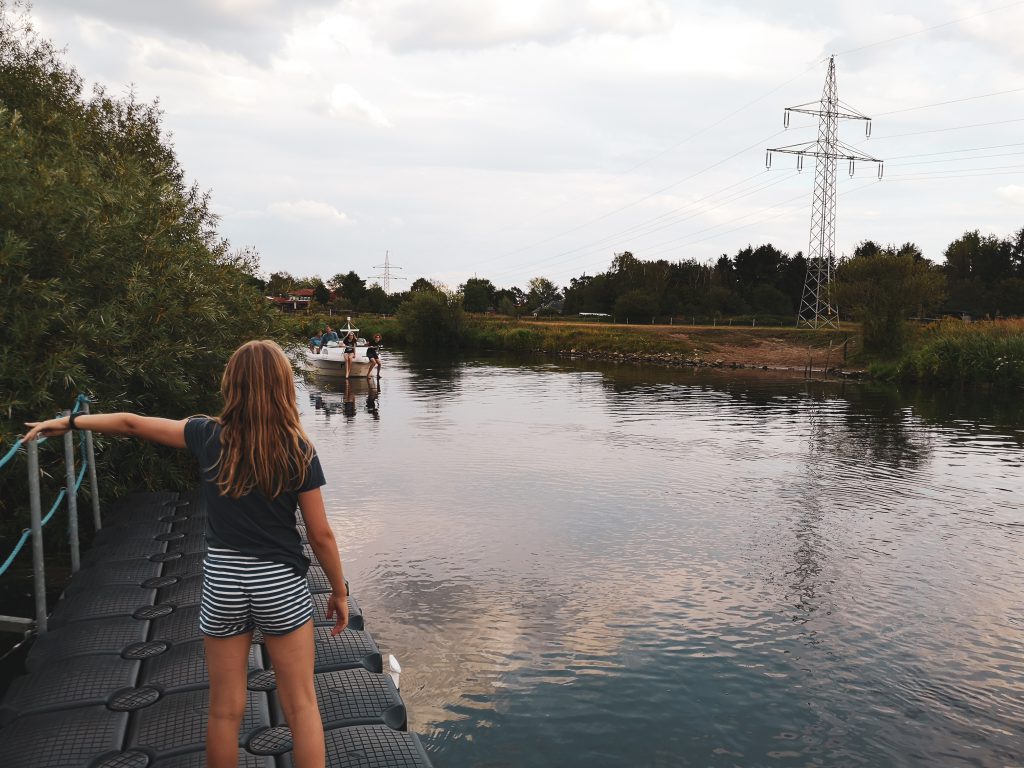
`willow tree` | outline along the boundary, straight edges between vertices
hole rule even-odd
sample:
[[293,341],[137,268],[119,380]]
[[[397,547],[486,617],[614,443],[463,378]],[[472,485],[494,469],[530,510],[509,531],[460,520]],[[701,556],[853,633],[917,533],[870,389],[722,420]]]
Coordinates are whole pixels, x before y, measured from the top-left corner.
[[[83,392],[92,396],[101,411],[132,410],[175,417],[219,409],[219,377],[230,352],[244,340],[275,335],[280,320],[265,303],[251,278],[257,267],[250,251],[231,252],[217,232],[207,193],[189,183],[161,126],[162,115],[156,104],[140,103],[132,95],[116,99],[98,88],[87,94],[80,76],[51,43],[34,32],[22,5],[0,2],[0,327],[4,328],[0,352],[0,431],[5,447],[22,429],[22,421],[51,415]],[[110,439],[99,454],[109,471],[108,491],[178,482],[189,476],[185,458],[154,447]],[[0,482],[11,483],[9,471]]]

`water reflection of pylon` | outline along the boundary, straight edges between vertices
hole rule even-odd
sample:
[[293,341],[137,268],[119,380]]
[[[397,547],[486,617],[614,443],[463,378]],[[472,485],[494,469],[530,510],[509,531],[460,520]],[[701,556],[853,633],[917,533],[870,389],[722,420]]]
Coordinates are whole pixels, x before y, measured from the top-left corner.
[[816,115],[820,118],[817,141],[768,149],[766,163],[770,168],[772,153],[784,153],[797,155],[797,170],[802,170],[804,157],[815,157],[815,183],[806,276],[797,323],[813,328],[826,327],[838,328],[838,310],[832,299],[832,284],[835,261],[836,183],[837,160],[842,159],[849,161],[849,174],[853,176],[856,160],[877,163],[879,180],[882,175],[882,160],[859,152],[838,139],[838,119],[866,120],[865,134],[870,137],[871,119],[838,100],[834,56],[829,59],[827,77],[820,101],[785,108],[784,123],[788,128],[790,112]]

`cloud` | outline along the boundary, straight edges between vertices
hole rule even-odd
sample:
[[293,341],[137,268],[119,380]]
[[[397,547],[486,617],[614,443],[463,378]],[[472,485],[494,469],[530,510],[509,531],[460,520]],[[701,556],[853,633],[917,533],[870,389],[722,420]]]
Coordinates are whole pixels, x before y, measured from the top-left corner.
[[661,0],[564,0],[554,3],[544,0],[519,0],[513,3],[496,0],[435,0],[427,13],[416,0],[394,0],[376,3],[372,25],[380,38],[398,51],[424,51],[446,49],[469,50],[514,44],[535,43],[551,45],[573,37],[598,34],[637,36],[655,33],[671,25],[672,13],[669,5]]
[[147,34],[168,35],[175,38],[205,45],[210,48],[240,54],[251,60],[265,64],[284,41],[285,35],[297,19],[335,4],[333,0],[306,0],[284,3],[273,0],[178,0],[173,3],[141,2],[125,2],[117,0],[53,0],[45,3],[47,11],[59,9],[83,19],[95,19]]
[[285,202],[275,202],[268,205],[267,209],[271,214],[288,219],[304,219],[317,220],[341,226],[349,226],[355,223],[348,215],[327,203],[310,200],[300,200]]
[[385,114],[377,107],[370,102],[351,85],[347,83],[339,83],[334,86],[328,100],[328,114],[335,118],[350,119],[369,123],[381,127],[390,128],[392,124]]
[[1003,199],[1017,205],[1024,205],[1024,186],[1016,185],[1005,185],[996,189],[996,194]]

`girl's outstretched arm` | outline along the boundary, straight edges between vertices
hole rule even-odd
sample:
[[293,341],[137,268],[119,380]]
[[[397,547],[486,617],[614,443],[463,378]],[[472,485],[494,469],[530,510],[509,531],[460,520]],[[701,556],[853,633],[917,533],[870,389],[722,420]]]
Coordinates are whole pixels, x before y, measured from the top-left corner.
[[[177,448],[186,448],[184,429],[187,419],[175,420],[156,417],[147,417],[131,413],[114,413],[112,414],[98,414],[76,415],[75,427],[79,429],[85,429],[104,434],[138,437],[159,444]],[[68,416],[35,423],[25,423],[31,430],[22,438],[26,443],[41,437],[61,436],[70,429]]]

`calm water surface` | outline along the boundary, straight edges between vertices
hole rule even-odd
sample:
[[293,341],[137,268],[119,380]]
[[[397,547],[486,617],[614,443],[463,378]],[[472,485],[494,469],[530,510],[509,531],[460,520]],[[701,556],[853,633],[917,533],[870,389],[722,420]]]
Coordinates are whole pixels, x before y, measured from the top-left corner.
[[305,423],[317,445],[328,477],[327,501],[350,581],[378,644],[401,659],[403,693],[416,729],[439,766],[995,766],[1024,765],[1024,477],[1024,412],[1018,400],[1001,401],[984,394],[921,398],[855,385],[817,385],[765,376],[487,360],[433,364],[388,354],[374,414],[366,380],[353,382],[346,409],[342,387],[310,383],[300,395]]

